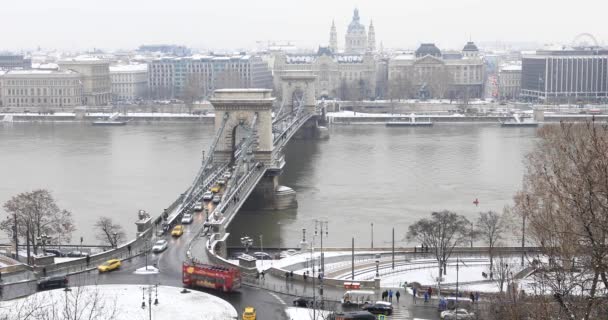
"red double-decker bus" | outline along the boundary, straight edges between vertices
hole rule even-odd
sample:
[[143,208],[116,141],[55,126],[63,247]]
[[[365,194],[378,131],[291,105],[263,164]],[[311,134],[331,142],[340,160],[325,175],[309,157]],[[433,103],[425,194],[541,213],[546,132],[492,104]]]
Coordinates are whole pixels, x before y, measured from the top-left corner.
[[184,285],[188,287],[201,287],[214,289],[229,292],[240,288],[241,284],[241,275],[239,270],[235,268],[230,268],[193,262],[184,262],[182,269],[182,280]]

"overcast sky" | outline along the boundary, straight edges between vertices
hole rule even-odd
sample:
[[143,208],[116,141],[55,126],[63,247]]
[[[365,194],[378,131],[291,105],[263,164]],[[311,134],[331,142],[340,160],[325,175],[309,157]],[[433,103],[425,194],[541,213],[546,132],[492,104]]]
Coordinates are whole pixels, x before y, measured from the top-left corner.
[[382,40],[385,47],[411,48],[422,42],[436,42],[440,48],[460,48],[470,38],[477,42],[498,41],[516,41],[544,43],[568,43],[579,33],[590,32],[602,43],[608,39],[608,29],[605,21],[608,4],[606,0],[431,0],[364,0],[352,1],[330,0],[136,0],[3,0],[0,4],[0,50],[26,50],[40,46],[44,49],[54,48],[72,50],[99,48],[106,49],[131,49],[143,44],[161,43],[182,44],[198,49],[220,48],[225,49],[254,48],[257,41],[290,40],[302,47],[313,47],[328,43],[330,23],[335,18],[340,48],[344,43],[344,34],[355,7],[359,8],[362,22],[367,26],[373,18],[378,46]]

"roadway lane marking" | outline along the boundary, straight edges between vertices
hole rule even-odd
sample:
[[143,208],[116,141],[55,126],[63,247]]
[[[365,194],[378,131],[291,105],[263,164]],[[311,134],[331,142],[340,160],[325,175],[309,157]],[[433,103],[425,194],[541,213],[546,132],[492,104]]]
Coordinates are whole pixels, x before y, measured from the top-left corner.
[[267,292],[276,299],[283,305],[287,305],[284,300],[274,293],[272,292]]

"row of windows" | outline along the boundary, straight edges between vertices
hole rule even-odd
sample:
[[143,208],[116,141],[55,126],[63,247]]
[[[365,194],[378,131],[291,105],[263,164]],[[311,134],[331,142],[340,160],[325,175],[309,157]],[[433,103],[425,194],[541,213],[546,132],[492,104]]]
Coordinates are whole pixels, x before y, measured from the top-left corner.
[[55,86],[78,85],[80,82],[80,80],[5,80],[4,85],[21,86],[39,86],[43,85],[48,86]]
[[80,98],[49,98],[51,99],[43,98],[36,98],[38,99],[32,98],[8,98],[7,100],[9,105],[17,105],[17,106],[21,105],[42,104],[46,104],[50,102],[52,104],[70,104],[73,102],[79,105],[80,101]]
[[62,89],[52,88],[39,88],[33,89],[35,88],[25,89],[12,89],[10,88],[6,90],[7,96],[47,96],[50,92],[50,95],[73,95],[79,89],[71,88]]

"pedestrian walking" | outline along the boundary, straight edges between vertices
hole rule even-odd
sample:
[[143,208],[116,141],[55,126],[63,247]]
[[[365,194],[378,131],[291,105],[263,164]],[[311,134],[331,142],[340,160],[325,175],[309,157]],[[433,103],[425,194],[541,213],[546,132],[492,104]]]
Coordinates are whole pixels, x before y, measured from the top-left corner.
[[424,302],[427,303],[429,299],[429,295],[428,292],[425,292],[424,295]]
[[262,279],[265,279],[265,274],[263,270],[261,272]]
[[128,245],[127,248],[129,256],[131,256],[131,245]]
[[415,287],[413,287],[413,301],[416,305],[417,295],[417,288]]
[[480,295],[479,292],[476,292],[475,295],[475,301],[478,302],[479,300]]
[[389,301],[390,302],[392,302],[393,292],[391,288],[388,293]]
[[433,291],[431,287],[429,286],[427,290],[427,292],[429,296],[429,299],[432,295],[432,291]]
[[87,268],[89,266],[90,262],[90,256],[91,255],[87,254],[86,258],[86,262]]
[[470,298],[472,302],[475,302],[475,296],[473,292],[470,293]]
[[382,301],[386,301],[385,300],[387,293],[386,291],[383,291],[381,295],[382,299]]
[[396,296],[397,303],[399,303],[400,294],[399,290],[396,290],[395,296]]
[[42,272],[43,270],[43,276],[46,277],[47,275],[47,271],[45,267],[44,266]]

